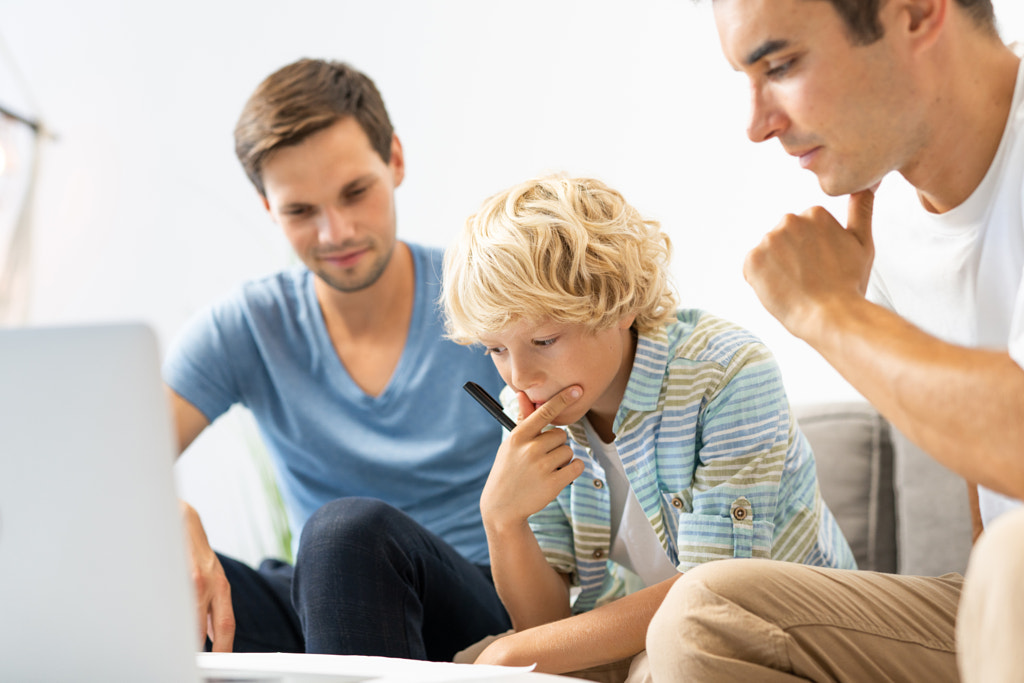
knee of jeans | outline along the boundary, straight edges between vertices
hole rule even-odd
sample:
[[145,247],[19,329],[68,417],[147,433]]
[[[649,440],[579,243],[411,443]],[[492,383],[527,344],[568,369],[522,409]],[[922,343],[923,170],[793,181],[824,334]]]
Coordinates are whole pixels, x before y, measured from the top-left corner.
[[360,497],[349,497],[334,500],[322,506],[311,516],[303,528],[299,546],[299,557],[315,548],[317,552],[329,551],[333,548],[343,549],[348,552],[361,547],[371,551],[386,545],[394,536],[393,530],[400,521],[408,519],[406,515],[392,506],[380,500]]

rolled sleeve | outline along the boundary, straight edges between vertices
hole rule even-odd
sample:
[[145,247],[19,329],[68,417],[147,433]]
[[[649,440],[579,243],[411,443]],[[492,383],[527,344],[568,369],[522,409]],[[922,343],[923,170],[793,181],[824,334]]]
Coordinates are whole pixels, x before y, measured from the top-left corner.
[[778,368],[768,351],[761,345],[753,344],[738,352],[723,375],[720,391],[710,400],[699,421],[701,445],[688,502],[678,520],[679,569],[684,571],[704,562],[732,557],[771,557],[779,492],[789,441],[789,411]]

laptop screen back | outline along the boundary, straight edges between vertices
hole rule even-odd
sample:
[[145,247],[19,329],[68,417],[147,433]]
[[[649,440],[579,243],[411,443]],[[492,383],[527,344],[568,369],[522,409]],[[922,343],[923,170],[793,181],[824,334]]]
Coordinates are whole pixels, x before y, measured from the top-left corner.
[[131,324],[0,330],[0,671],[5,681],[135,681],[189,683],[198,680],[195,664],[197,633],[172,474],[174,455],[170,415],[160,379],[157,341],[149,327]]

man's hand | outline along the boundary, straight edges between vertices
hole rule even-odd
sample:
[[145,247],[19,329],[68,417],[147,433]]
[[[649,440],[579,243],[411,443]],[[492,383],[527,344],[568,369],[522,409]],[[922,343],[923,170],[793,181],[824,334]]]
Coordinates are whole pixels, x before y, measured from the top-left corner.
[[873,190],[864,190],[850,196],[846,229],[822,207],[814,207],[800,215],[787,215],[776,228],[767,234],[758,246],[747,255],[744,265],[744,275],[767,310],[781,322],[794,335],[812,343],[822,330],[832,309],[851,299],[864,299],[874,257],[872,233]]
[[574,386],[563,390],[534,411],[533,405],[521,391],[518,395],[521,419],[499,449],[481,497],[481,512],[486,523],[499,527],[524,523],[529,516],[540,510],[556,497],[559,492],[583,472],[583,462],[573,460],[572,449],[566,444],[567,436],[562,429],[544,430],[558,414],[580,397],[581,388]]
[[198,633],[201,648],[206,636],[211,640],[213,652],[232,652],[235,624],[229,584],[219,560],[210,546],[197,512],[184,501],[180,501],[186,531],[190,569],[197,599]]

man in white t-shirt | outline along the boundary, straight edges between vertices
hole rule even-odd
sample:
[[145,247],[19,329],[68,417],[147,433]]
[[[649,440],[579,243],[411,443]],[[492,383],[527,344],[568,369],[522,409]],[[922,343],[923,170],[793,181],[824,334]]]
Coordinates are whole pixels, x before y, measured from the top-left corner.
[[[829,195],[851,195],[845,225],[819,206],[784,218],[747,257],[743,272],[765,307],[791,331],[818,351],[889,420],[939,462],[966,478],[980,537],[966,576],[916,577],[787,566],[763,561],[726,561],[702,566],[676,583],[651,625],[647,645],[655,680],[860,681],[958,681],[987,681],[1024,680],[1017,647],[1024,622],[1024,509],[1024,293],[1020,292],[1024,265],[1024,86],[1019,57],[999,40],[991,0],[713,0],[715,19],[726,60],[750,79],[752,110],[747,134],[755,143],[777,138]],[[747,588],[755,576],[761,591]]]

